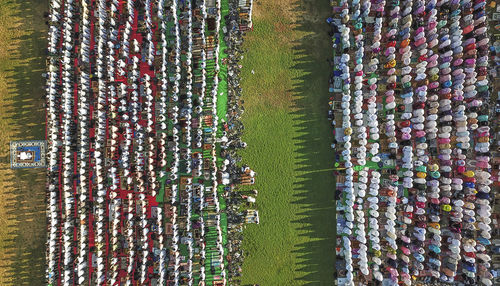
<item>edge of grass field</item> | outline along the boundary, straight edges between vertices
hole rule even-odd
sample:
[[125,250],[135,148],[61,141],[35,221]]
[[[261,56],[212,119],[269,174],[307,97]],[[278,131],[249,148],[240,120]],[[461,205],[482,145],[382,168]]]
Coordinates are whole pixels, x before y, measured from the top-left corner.
[[276,0],[254,2],[254,30],[247,33],[244,46],[245,54],[243,61],[242,82],[245,111],[243,118],[245,129],[243,140],[248,143],[247,149],[240,152],[244,161],[258,173],[255,187],[259,192],[257,200],[261,225],[248,225],[244,231],[243,247],[246,253],[241,280],[241,285],[333,285],[335,264],[335,179],[333,175],[334,154],[330,147],[333,138],[331,126],[327,119],[328,99],[328,80],[331,70],[326,60],[332,57],[331,42],[325,22],[331,11],[328,1],[296,0],[290,1]]
[[44,23],[43,13],[48,10],[48,1],[22,0],[0,1],[0,128],[2,136],[0,136],[0,285],[43,285],[45,273],[45,242],[46,238],[45,191],[45,169],[32,169],[14,170],[10,169],[9,150],[9,142],[13,140],[45,140],[44,130],[45,114],[43,105],[44,99],[44,80],[41,76],[45,69],[45,56],[47,27]]

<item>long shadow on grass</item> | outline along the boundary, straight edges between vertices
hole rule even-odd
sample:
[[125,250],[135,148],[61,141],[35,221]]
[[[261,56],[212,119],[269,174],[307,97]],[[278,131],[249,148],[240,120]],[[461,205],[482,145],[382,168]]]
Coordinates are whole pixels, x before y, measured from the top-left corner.
[[306,35],[294,44],[294,52],[299,60],[295,62],[293,68],[298,70],[305,75],[294,79],[294,84],[292,89],[294,108],[294,125],[300,129],[301,135],[295,138],[299,147],[296,156],[300,163],[297,171],[305,173],[297,178],[294,184],[294,204],[300,205],[305,211],[299,214],[301,219],[294,221],[297,230],[301,230],[310,242],[295,245],[295,252],[299,254],[299,259],[296,266],[296,271],[307,274],[297,279],[299,284],[314,285],[334,285],[335,237],[335,204],[334,200],[335,180],[332,173],[333,152],[330,147],[333,138],[330,125],[327,119],[329,65],[326,60],[332,56],[328,30],[325,20],[330,14],[329,1],[309,0],[301,0],[296,3],[295,9],[300,16],[295,29]]
[[[6,211],[10,218],[5,226],[7,230],[7,236],[2,243],[4,247],[1,252],[5,258],[3,262],[5,276],[0,278],[0,285],[44,285],[46,224],[45,217],[45,169],[9,170],[9,146],[0,146],[0,153],[2,158],[0,166],[0,179],[6,186],[0,192],[5,199]],[[43,84],[42,73],[45,68],[45,53],[47,29],[43,19],[43,13],[48,10],[47,0],[12,0],[5,4],[12,7],[11,12],[13,16],[20,19],[21,23],[15,23],[18,29],[23,29],[24,36],[14,39],[12,45],[9,49],[9,57],[17,62],[4,71],[8,75],[6,80],[10,101],[5,103],[7,112],[0,115],[0,120],[10,119],[14,122],[9,128],[14,131],[11,140],[44,139],[45,114],[43,109],[43,105],[45,92]]]

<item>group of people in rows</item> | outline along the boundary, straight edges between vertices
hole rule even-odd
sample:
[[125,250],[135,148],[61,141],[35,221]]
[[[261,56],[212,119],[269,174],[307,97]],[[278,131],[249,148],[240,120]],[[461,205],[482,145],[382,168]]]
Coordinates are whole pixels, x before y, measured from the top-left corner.
[[[174,45],[176,50],[186,50],[186,63],[181,70],[181,76],[174,78],[173,95],[168,103],[168,117],[171,125],[173,130],[172,135],[163,132],[162,136],[170,141],[168,146],[174,157],[172,164],[167,166],[168,180],[166,186],[171,194],[171,200],[167,206],[173,215],[168,218],[173,230],[173,270],[168,279],[178,283],[193,285],[196,273],[201,281],[205,281],[207,274],[216,275],[220,273],[220,280],[226,281],[224,258],[224,235],[221,222],[221,209],[218,192],[219,187],[217,178],[219,165],[217,164],[216,145],[219,120],[217,113],[217,103],[220,66],[219,67],[221,18],[220,1],[216,3],[216,11],[210,17],[215,20],[214,34],[206,35],[207,8],[197,3],[198,8],[188,1],[179,6],[180,14],[172,13],[173,22],[181,23],[174,28]],[[208,179],[209,184],[189,180],[184,183],[178,180],[182,170],[188,174],[192,173],[194,178],[203,176]],[[200,148],[203,139],[204,144],[209,144],[209,148],[196,156],[190,147]],[[190,63],[201,65],[201,81],[194,82],[196,72]],[[195,36],[201,42],[197,54],[193,53]],[[180,243],[187,244],[188,254],[181,254]],[[173,60],[177,63],[181,63],[181,53],[176,52]],[[197,219],[192,219],[193,209],[200,214]],[[196,226],[200,232],[198,239],[193,234]],[[195,258],[195,248],[200,250],[200,258]],[[206,241],[209,235],[215,236],[215,241]],[[202,18],[193,17],[195,9]],[[204,123],[192,124],[195,118]],[[208,74],[206,69],[213,69],[213,74]],[[193,197],[200,202],[193,205]],[[202,201],[212,201],[208,205]],[[195,265],[195,260],[199,260],[199,265]],[[181,223],[186,225],[183,228],[179,227]],[[208,37],[214,42],[209,44]],[[211,59],[211,65],[206,64]],[[209,231],[215,229],[215,234]],[[211,86],[206,83],[212,81]],[[183,275],[182,270],[188,275]]]
[[[212,280],[227,281],[225,231],[219,199],[225,186],[233,191],[235,183],[252,184],[256,173],[247,168],[236,168],[237,158],[233,150],[247,146],[239,138],[239,95],[235,54],[229,55],[229,91],[231,107],[223,131],[219,125],[222,120],[217,117],[217,98],[224,93],[219,91],[220,55],[220,40],[226,36],[232,47],[229,51],[237,51],[242,36],[232,29],[220,36],[222,22],[237,28],[239,1],[231,1],[230,19],[221,17],[221,1],[217,0],[214,7],[208,7],[208,1],[147,0],[143,1],[97,0],[72,1],[51,0],[48,16],[49,32],[47,86],[47,137],[49,144],[47,194],[48,207],[47,278],[49,285],[96,284],[146,285],[151,283],[179,285],[204,284],[210,274]],[[222,146],[223,154],[218,154],[217,146]],[[183,243],[188,251],[180,250]]]
[[222,125],[225,131],[223,139],[221,157],[228,163],[227,168],[221,170],[230,176],[232,184],[225,186],[224,195],[227,205],[227,233],[228,241],[226,258],[228,262],[228,285],[240,285],[241,281],[239,278],[242,274],[242,266],[245,254],[241,246],[243,238],[243,228],[246,222],[245,217],[251,212],[250,208],[255,206],[255,199],[258,194],[257,190],[237,190],[236,185],[254,185],[256,173],[247,166],[237,167],[242,158],[237,154],[237,150],[247,147],[245,142],[240,139],[244,131],[244,127],[240,120],[244,110],[243,101],[240,97],[242,92],[240,85],[240,61],[243,56],[242,44],[245,30],[240,27],[251,27],[251,17],[245,18],[240,17],[241,13],[251,14],[251,0],[246,7],[241,7],[238,0],[230,3],[228,15],[225,19],[227,31],[224,36],[225,42],[228,43],[226,63],[228,70],[228,102],[227,121]]
[[490,252],[491,238],[492,188],[490,140],[491,105],[488,67],[489,55],[488,19],[485,9],[486,1],[422,0],[388,1],[382,0],[341,1],[334,9],[337,18],[327,19],[332,29],[335,63],[331,86],[336,81],[340,83],[332,89],[330,118],[335,129],[335,147],[338,167],[343,170],[337,185],[338,277],[341,285],[411,285],[415,283],[461,283],[465,285],[493,285]]
[[[154,74],[141,71],[140,66],[141,50],[145,50],[148,42],[139,40],[152,37],[150,9],[144,9],[146,30],[140,35],[132,29],[139,9],[134,2],[104,1],[61,2],[56,0],[51,2],[49,17],[49,51],[47,85],[48,101],[49,177],[48,188],[49,200],[48,276],[49,284],[85,283],[89,276],[98,283],[104,283],[107,278],[113,284],[120,280],[118,269],[122,259],[116,254],[121,246],[118,237],[126,232],[129,254],[125,272],[130,275],[136,272],[136,244],[141,247],[139,258],[142,270],[135,278],[144,282],[149,274],[145,269],[151,259],[148,254],[151,249],[150,237],[151,211],[148,201],[154,194],[155,185],[154,160],[143,157],[146,150],[151,158],[155,147],[153,137],[154,119],[150,116],[141,119],[140,112],[153,113],[153,85],[150,80]],[[58,219],[64,220],[62,231],[63,242],[59,246]],[[128,65],[129,69],[127,80],[118,78],[124,75],[122,69]],[[105,275],[109,251],[113,253],[108,265],[111,275]],[[162,212],[159,208],[156,213],[158,220],[158,225],[162,225]],[[147,60],[154,59],[153,50],[149,49]],[[136,224],[143,228],[136,238]],[[121,188],[131,190],[137,187],[137,192],[124,192]],[[133,43],[133,55],[129,53],[129,43]],[[162,236],[162,228],[157,226],[157,234]],[[120,17],[118,10],[127,12]],[[124,222],[120,214],[127,214]],[[92,248],[92,262],[88,260]],[[133,32],[135,37],[132,42],[130,38]],[[149,176],[148,186],[144,181]],[[150,1],[144,7],[151,7]],[[127,200],[129,204],[121,204]]]

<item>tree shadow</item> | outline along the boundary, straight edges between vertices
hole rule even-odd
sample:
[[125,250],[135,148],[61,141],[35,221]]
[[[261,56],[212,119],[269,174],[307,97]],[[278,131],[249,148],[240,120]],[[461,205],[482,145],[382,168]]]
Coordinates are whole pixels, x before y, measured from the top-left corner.
[[17,20],[9,27],[15,27],[22,30],[22,36],[13,36],[8,44],[8,58],[13,64],[7,66],[2,73],[7,75],[4,80],[7,85],[7,93],[1,101],[4,111],[0,116],[0,120],[13,123],[8,126],[10,136],[4,139],[5,144],[0,145],[0,182],[2,186],[0,193],[2,200],[3,211],[6,215],[6,220],[1,224],[3,234],[0,243],[1,270],[0,285],[45,285],[45,250],[46,230],[45,197],[45,169],[32,169],[14,170],[10,169],[9,148],[8,140],[45,140],[44,81],[42,74],[45,70],[45,55],[47,28],[43,15],[48,9],[48,0],[11,0],[4,3],[8,8],[9,15],[4,16]]
[[331,8],[328,1],[308,0],[296,1],[294,9],[300,16],[295,26],[295,30],[305,34],[301,39],[294,43],[294,58],[300,59],[295,62],[293,68],[300,71],[303,76],[294,79],[294,83],[290,91],[293,95],[294,111],[294,126],[300,130],[301,135],[293,139],[299,143],[295,156],[300,161],[297,170],[305,173],[294,180],[294,204],[300,205],[305,211],[299,214],[302,218],[292,222],[301,233],[308,238],[309,242],[295,245],[295,251],[300,257],[296,264],[296,271],[308,273],[296,279],[298,283],[308,285],[334,285],[336,220],[335,215],[335,179],[332,173],[334,158],[334,153],[330,147],[333,138],[331,126],[327,119],[328,102],[329,98],[328,89],[328,80],[331,72],[327,59],[332,57],[332,51],[330,38],[328,34],[329,29],[325,22],[326,18],[331,15]]

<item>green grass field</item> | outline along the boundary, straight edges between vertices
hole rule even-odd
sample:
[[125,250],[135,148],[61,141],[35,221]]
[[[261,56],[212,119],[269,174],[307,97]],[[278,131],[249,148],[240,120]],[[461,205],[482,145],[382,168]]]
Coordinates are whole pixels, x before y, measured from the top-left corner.
[[329,65],[326,60],[332,56],[326,20],[330,13],[329,1],[309,0],[257,0],[254,9],[254,31],[247,34],[243,64],[242,83],[246,110],[244,115],[245,133],[244,139],[249,147],[241,153],[244,162],[249,164],[258,174],[255,187],[260,191],[257,201],[261,219],[260,225],[249,225],[244,232],[244,247],[247,252],[243,269],[242,285],[333,285],[335,249],[335,228],[334,179],[332,175],[333,153],[330,148],[332,130],[327,119]]
[[42,73],[44,69],[44,50],[46,46],[46,26],[43,19],[43,12],[48,10],[46,0],[0,0],[0,157],[0,285],[44,285],[45,251],[45,208],[44,204],[45,192],[45,169],[27,170],[10,170],[9,145],[10,140],[44,139],[44,110],[42,105],[44,94]]

